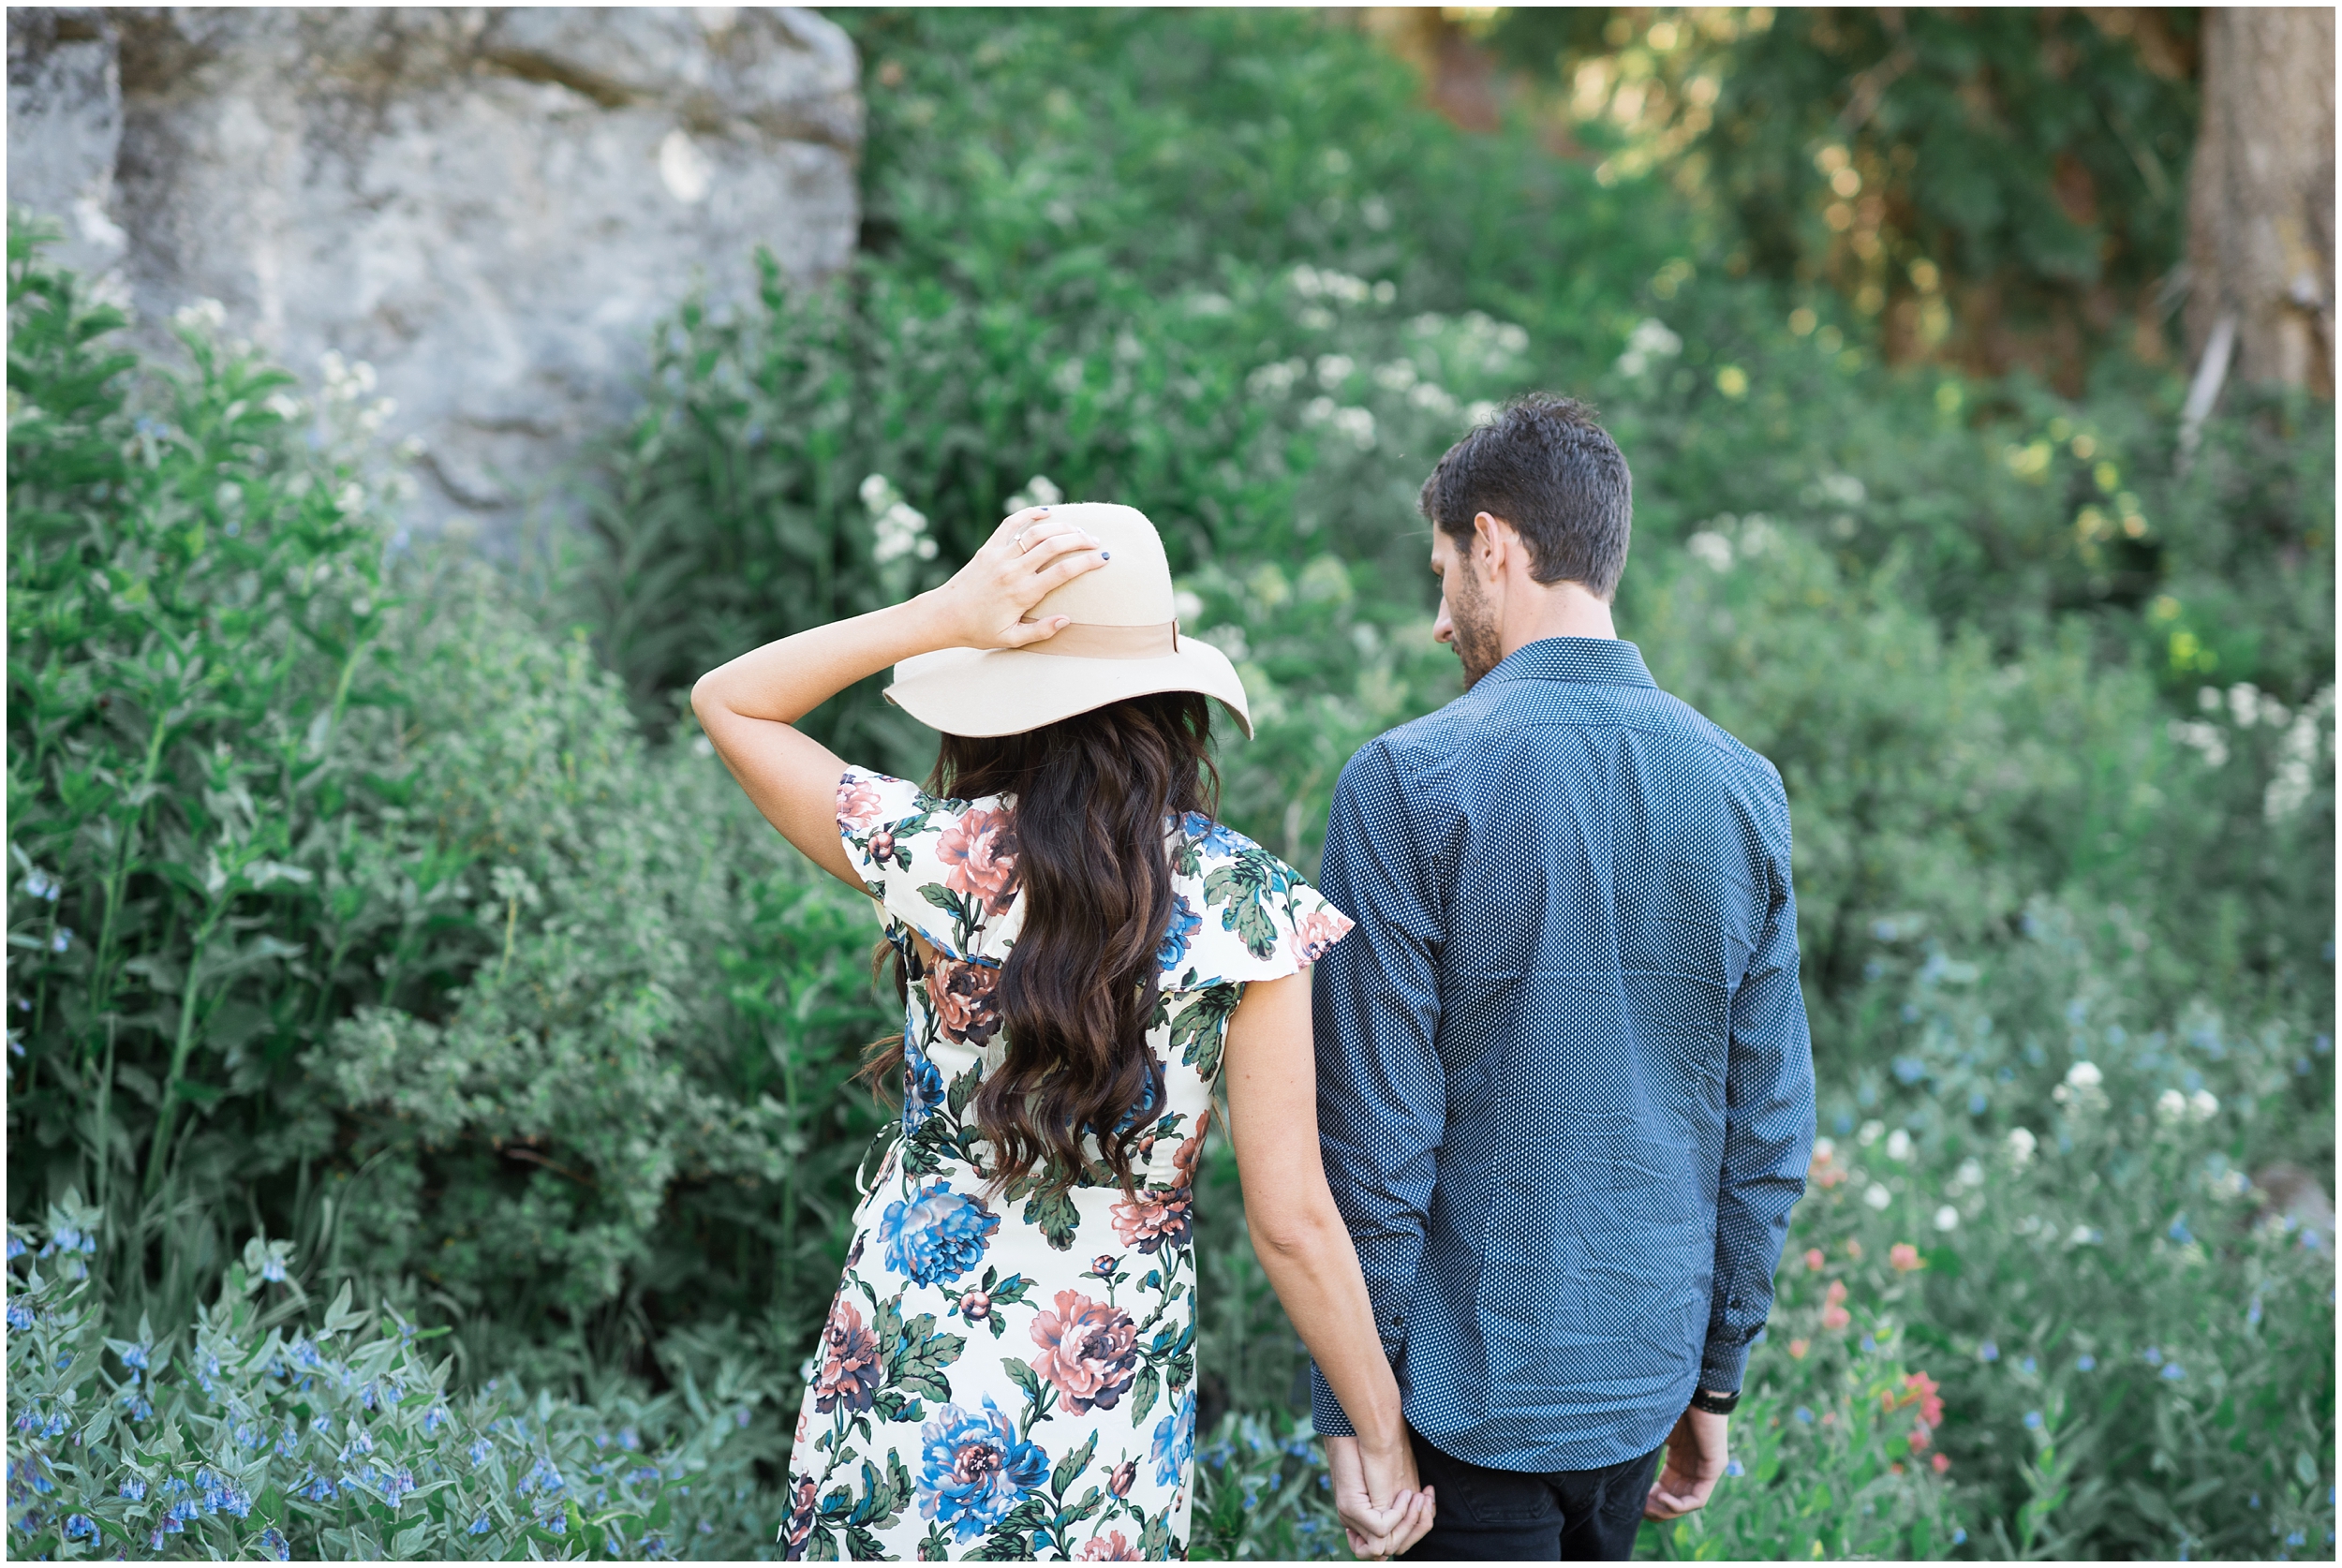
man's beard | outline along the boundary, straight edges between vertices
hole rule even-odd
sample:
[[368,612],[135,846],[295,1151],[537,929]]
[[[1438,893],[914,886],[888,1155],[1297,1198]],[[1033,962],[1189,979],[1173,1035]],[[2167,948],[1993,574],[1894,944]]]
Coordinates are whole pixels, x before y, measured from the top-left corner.
[[1473,687],[1501,661],[1501,643],[1485,598],[1468,562],[1460,562],[1451,580],[1451,590],[1448,597],[1452,643],[1460,661],[1466,688]]

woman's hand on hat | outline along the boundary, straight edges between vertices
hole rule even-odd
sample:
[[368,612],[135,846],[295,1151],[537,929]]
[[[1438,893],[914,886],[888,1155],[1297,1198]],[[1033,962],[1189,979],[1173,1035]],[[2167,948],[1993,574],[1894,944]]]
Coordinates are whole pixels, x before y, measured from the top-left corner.
[[926,595],[947,640],[941,645],[1013,649],[1048,639],[1071,621],[1062,614],[1028,622],[1027,614],[1054,589],[1104,564],[1109,557],[1095,537],[1072,523],[1052,520],[1049,507],[1035,507],[1004,518],[991,538],[948,583]]

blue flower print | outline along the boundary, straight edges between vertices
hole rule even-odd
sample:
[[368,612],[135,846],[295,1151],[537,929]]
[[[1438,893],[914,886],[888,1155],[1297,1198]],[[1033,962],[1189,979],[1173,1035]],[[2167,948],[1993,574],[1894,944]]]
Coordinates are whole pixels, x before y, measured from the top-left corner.
[[1225,826],[1198,812],[1189,812],[1183,817],[1180,826],[1182,834],[1204,853],[1223,857],[1238,854],[1248,842]]
[[940,1071],[915,1042],[916,1023],[907,1022],[904,1037],[904,1059],[905,1089],[901,1124],[905,1135],[912,1133],[945,1102],[946,1089]]
[[1194,1392],[1192,1386],[1181,1399],[1176,1410],[1165,1415],[1156,1427],[1150,1451],[1157,1469],[1158,1484],[1166,1487],[1177,1487],[1182,1484],[1185,1468],[1193,1451],[1196,1407]]
[[952,1191],[949,1182],[941,1180],[916,1191],[912,1201],[890,1203],[879,1226],[886,1267],[922,1286],[955,1280],[978,1265],[1001,1220],[978,1198]]
[[1193,909],[1183,895],[1175,895],[1175,905],[1158,952],[1158,968],[1166,972],[1174,972],[1184,960],[1192,940],[1201,925],[1201,918]]
[[1049,1472],[1048,1456],[1036,1444],[1017,1439],[1013,1422],[986,1397],[981,1413],[948,1404],[922,1427],[922,1467],[917,1486],[921,1516],[951,1527],[956,1541],[968,1542],[1008,1516],[1025,1493],[1041,1485]]

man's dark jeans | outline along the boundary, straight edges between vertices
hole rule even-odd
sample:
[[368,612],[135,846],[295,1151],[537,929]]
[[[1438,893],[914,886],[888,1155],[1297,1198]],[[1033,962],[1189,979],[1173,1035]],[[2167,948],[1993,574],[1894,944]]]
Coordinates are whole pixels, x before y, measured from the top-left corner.
[[1449,1457],[1410,1431],[1420,1481],[1436,1490],[1436,1521],[1429,1534],[1401,1557],[1408,1561],[1626,1561],[1632,1555],[1646,1500],[1663,1449],[1600,1470],[1529,1474],[1489,1469]]

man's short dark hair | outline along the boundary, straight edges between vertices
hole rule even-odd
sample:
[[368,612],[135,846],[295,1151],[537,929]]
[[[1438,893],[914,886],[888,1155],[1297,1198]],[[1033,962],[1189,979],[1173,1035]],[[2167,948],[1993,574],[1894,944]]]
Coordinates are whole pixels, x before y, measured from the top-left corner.
[[1423,486],[1417,502],[1424,516],[1467,548],[1475,534],[1475,515],[1484,511],[1514,526],[1529,551],[1532,576],[1541,584],[1573,580],[1607,600],[1616,590],[1626,561],[1631,525],[1631,475],[1622,453],[1586,404],[1569,398],[1536,393],[1516,401],[1450,447]]

